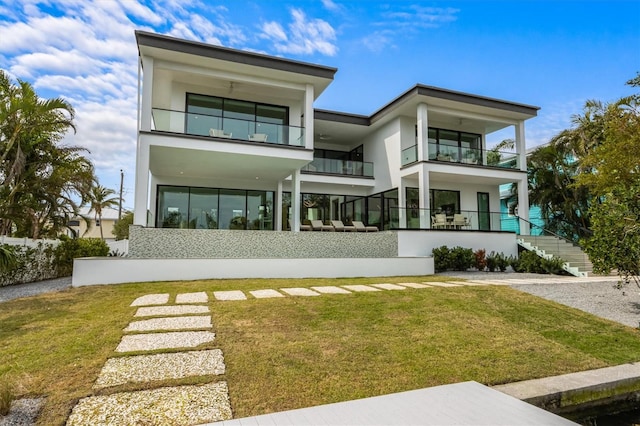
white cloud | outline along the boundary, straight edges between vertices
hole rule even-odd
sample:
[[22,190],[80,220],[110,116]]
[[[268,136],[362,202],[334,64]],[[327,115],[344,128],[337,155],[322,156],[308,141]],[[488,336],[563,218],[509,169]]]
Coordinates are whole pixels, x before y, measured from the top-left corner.
[[366,36],[360,40],[363,45],[370,51],[375,53],[379,53],[386,49],[390,47],[395,47],[393,40],[393,33],[390,31],[377,31],[367,36]]
[[335,12],[339,11],[341,10],[341,6],[337,4],[332,0],[322,0],[322,3],[325,8],[330,11]]
[[302,10],[293,8],[291,12],[293,20],[288,26],[288,34],[284,29],[281,24],[273,21],[262,24],[262,37],[273,42],[273,46],[276,51],[280,53],[305,54],[309,55],[317,52],[329,56],[334,56],[338,49],[335,43],[336,39],[336,33],[332,26],[327,22],[321,19],[308,19]]
[[460,10],[453,8],[427,7],[412,5],[402,10],[384,13],[385,23],[392,26],[406,27],[419,28],[417,27],[428,28],[434,28],[453,21],[457,20],[457,15]]

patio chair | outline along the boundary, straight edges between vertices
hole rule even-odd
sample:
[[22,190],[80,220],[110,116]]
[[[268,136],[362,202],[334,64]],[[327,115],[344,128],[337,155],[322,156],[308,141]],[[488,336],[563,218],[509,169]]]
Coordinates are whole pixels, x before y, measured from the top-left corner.
[[311,220],[311,227],[313,231],[335,231],[334,227],[331,225],[324,225],[324,223],[320,220]]
[[269,135],[262,133],[255,133],[250,135],[249,136],[249,141],[267,142],[267,136]]
[[460,229],[469,225],[468,219],[462,214],[454,214],[452,225],[455,229]]
[[355,232],[356,230],[355,226],[352,226],[344,225],[342,221],[340,220],[331,220],[331,223],[337,232]]
[[232,137],[232,133],[225,133],[224,130],[211,128],[209,131],[209,135],[213,137],[224,138],[230,138]]
[[358,232],[377,232],[379,231],[377,227],[375,226],[366,226],[360,221],[352,221],[352,224]]
[[448,226],[447,220],[445,214],[437,214],[434,216],[432,216],[432,228],[437,229],[446,229]]

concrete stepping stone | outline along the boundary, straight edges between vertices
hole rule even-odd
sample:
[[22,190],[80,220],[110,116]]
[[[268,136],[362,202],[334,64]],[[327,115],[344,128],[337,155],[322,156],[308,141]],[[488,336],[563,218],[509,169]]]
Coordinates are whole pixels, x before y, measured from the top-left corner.
[[497,280],[486,281],[482,280],[471,280],[471,282],[478,283],[483,283],[486,285],[506,286],[508,286],[512,284],[510,283],[505,281]]
[[143,355],[113,358],[107,360],[100,373],[93,387],[95,389],[99,389],[131,383],[137,383],[197,376],[212,375],[221,375],[225,373],[225,367],[223,355],[220,349],[162,354]]
[[251,294],[256,298],[268,298],[285,297],[284,295],[275,290],[271,289],[265,289],[263,290],[258,290],[250,291],[250,295]]
[[142,307],[138,309],[134,317],[155,316],[187,315],[190,314],[201,314],[210,312],[208,306],[188,305],[183,305],[181,306],[168,306],[146,307]]
[[417,283],[399,283],[397,284],[406,287],[417,289],[430,287],[429,285]]
[[342,287],[355,292],[364,292],[381,291],[380,289],[376,288],[366,285],[343,285]]
[[320,294],[316,292],[306,288],[281,288],[280,290],[292,296],[319,296]]
[[204,303],[208,303],[208,297],[206,292],[195,292],[193,293],[185,293],[177,294],[176,299],[176,304]]
[[185,332],[178,332],[158,333],[144,334],[124,335],[115,352],[149,351],[161,349],[176,348],[194,348],[204,343],[210,342],[215,339],[215,333],[208,331],[189,331]]
[[428,285],[440,287],[457,287],[461,285],[457,284],[456,284],[448,282],[428,282]]
[[126,332],[145,331],[168,330],[176,330],[195,329],[212,328],[211,317],[209,316],[185,316],[183,317],[179,317],[157,318],[132,322],[122,331]]
[[385,290],[406,290],[406,287],[401,286],[396,284],[386,283],[383,283],[379,284],[372,284],[373,287],[379,288]]
[[233,291],[217,291],[213,292],[215,298],[220,301],[226,301],[245,300],[247,299],[246,295],[240,290]]
[[146,295],[139,297],[132,302],[130,306],[134,307],[135,306],[161,305],[168,303],[169,299],[169,293],[163,294],[152,294]]
[[320,293],[329,294],[350,294],[351,292],[345,289],[335,286],[315,286],[317,287],[312,287],[310,288]]
[[488,285],[487,282],[481,281],[452,281],[451,283],[463,286],[484,286]]
[[187,425],[204,424],[219,421],[232,419],[232,413],[229,400],[227,382],[217,382],[203,385],[194,385],[159,388],[159,389],[117,393],[105,396],[94,396],[81,399],[73,409],[67,421],[66,426],[106,425]]

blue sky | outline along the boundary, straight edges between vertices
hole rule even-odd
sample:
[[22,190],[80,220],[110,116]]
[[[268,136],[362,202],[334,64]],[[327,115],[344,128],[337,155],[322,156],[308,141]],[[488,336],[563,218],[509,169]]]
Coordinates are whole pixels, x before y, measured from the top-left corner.
[[65,143],[88,147],[102,185],[118,190],[120,168],[125,172],[125,206],[133,207],[136,128],[137,50],[133,31],[137,29],[337,67],[336,79],[314,105],[320,108],[368,115],[417,83],[540,106],[539,116],[526,124],[527,147],[537,146],[571,125],[571,115],[579,114],[586,99],[597,99],[608,103],[633,92],[625,83],[640,71],[640,0],[615,1],[351,1],[329,0],[280,1],[118,0],[0,0],[0,67],[12,76],[32,83],[41,97],[65,97],[76,108],[77,133],[66,136]]

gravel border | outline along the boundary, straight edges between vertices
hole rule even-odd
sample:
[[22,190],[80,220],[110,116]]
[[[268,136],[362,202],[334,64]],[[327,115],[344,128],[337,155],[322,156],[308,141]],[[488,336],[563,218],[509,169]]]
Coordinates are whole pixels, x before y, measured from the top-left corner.
[[25,398],[13,401],[12,401],[9,413],[5,416],[0,416],[0,426],[30,426],[35,424],[41,409],[44,404],[46,398]]

